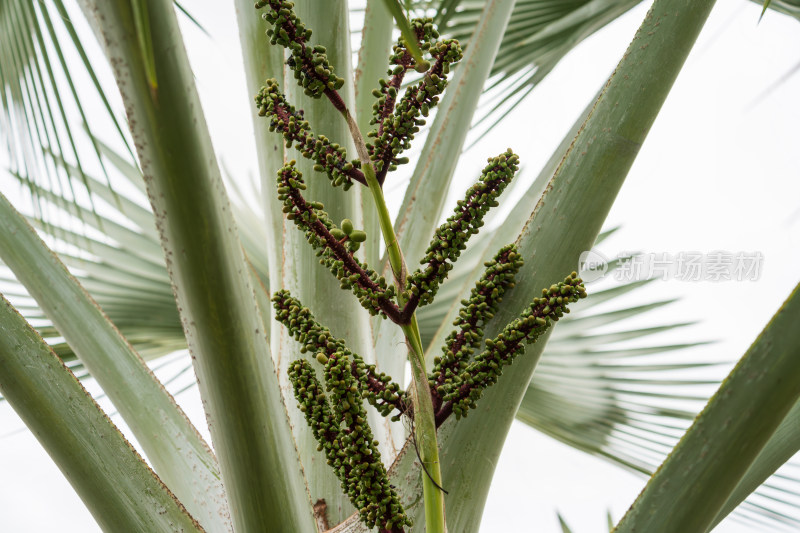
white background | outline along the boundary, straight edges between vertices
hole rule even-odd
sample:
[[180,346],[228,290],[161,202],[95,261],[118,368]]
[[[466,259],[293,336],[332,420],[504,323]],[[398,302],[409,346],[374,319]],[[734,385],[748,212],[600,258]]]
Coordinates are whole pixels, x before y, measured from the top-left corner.
[[[714,283],[656,282],[627,301],[642,302],[677,296],[681,300],[642,321],[650,324],[699,319],[698,325],[647,341],[664,343],[714,339],[718,342],[694,349],[699,359],[733,360],[742,354],[800,278],[800,131],[800,73],[800,34],[797,21],[769,11],[758,25],[759,7],[744,0],[720,0],[652,130],[609,217],[607,227],[619,225],[623,228],[600,248],[610,257],[625,251],[660,252],[701,251],[759,251],[765,256],[759,281]],[[482,524],[482,532],[560,532],[554,513],[558,509],[576,533],[605,531],[606,510],[618,519],[642,487],[645,480],[595,458],[574,451],[515,422],[500,460]],[[645,3],[587,40],[568,56],[505,124],[462,158],[454,197],[473,179],[486,157],[511,146],[521,155],[531,180],[618,61],[650,3]],[[189,8],[214,36],[212,42],[193,29],[187,29],[189,48],[208,119],[219,153],[235,175],[247,175],[255,166],[248,113],[251,91],[244,88],[234,16],[229,2],[194,1]],[[39,445],[6,406],[0,406],[0,499],[0,532],[96,531],[98,527]],[[195,422],[204,426],[196,391],[186,392],[178,398]],[[754,529],[727,521],[717,531],[750,531]]]

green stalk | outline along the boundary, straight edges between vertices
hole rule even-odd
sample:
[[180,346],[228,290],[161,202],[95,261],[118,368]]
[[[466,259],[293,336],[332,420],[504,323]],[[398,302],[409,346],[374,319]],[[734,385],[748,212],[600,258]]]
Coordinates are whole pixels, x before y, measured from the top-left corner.
[[[434,413],[424,359],[424,353],[415,312],[408,325],[401,325],[409,347],[409,358],[412,376],[412,396],[414,408],[415,436],[420,459],[423,465],[423,494],[425,510],[426,529],[427,533],[442,533],[446,532],[444,505],[444,494],[441,489],[442,481]],[[377,210],[380,225],[384,239],[387,244],[387,253],[392,268],[397,289],[398,304],[402,307],[405,303],[403,292],[406,274],[406,266],[394,230],[381,188],[371,164],[362,162],[363,170]]]
[[[358,125],[361,131],[367,132],[371,130],[372,107],[375,101],[372,90],[379,88],[378,80],[386,75],[387,61],[392,49],[392,41],[393,19],[382,0],[367,0],[362,36],[355,73],[355,112]],[[367,203],[371,201],[367,194],[362,194],[362,207],[364,219],[364,230],[367,234],[367,241],[361,246],[365,251],[366,263],[379,271],[380,255],[380,234],[377,230],[378,224],[375,211],[367,207]],[[395,376],[403,374],[390,369],[382,368],[383,371]],[[378,367],[384,366],[378,350]],[[374,324],[382,322],[378,318]]]
[[421,73],[426,72],[430,67],[429,62],[424,59],[416,36],[403,10],[403,8],[398,0],[384,0],[384,4],[391,13],[397,24],[407,45],[408,49],[416,63],[416,70]]
[[[422,474],[425,509],[426,531],[430,533],[445,533],[446,529],[441,471],[434,413],[427,376],[420,333],[415,313],[413,313],[409,324],[401,326],[409,348],[409,360],[411,364],[412,382],[412,400],[414,408],[415,434],[417,448],[424,470]],[[382,191],[369,157],[363,137],[355,120],[348,110],[341,112],[349,127],[362,167],[368,187],[371,192],[377,213],[396,287],[398,304],[402,307],[406,303],[403,295],[406,275],[406,265]]]
[[[254,106],[250,106],[256,145],[256,152],[260,177],[267,235],[266,249],[268,254],[269,280],[274,287],[282,277],[283,263],[280,259],[283,254],[282,246],[283,236],[283,215],[281,211],[281,205],[277,199],[275,172],[284,164],[285,150],[280,135],[269,131],[269,121],[259,117]],[[265,22],[258,16],[251,0],[236,0],[235,5],[241,48],[243,54],[247,88],[247,97],[251,98],[266,78],[275,78],[283,85],[283,51],[280,47],[271,45],[265,33]],[[273,350],[277,349],[277,343],[272,343]]]

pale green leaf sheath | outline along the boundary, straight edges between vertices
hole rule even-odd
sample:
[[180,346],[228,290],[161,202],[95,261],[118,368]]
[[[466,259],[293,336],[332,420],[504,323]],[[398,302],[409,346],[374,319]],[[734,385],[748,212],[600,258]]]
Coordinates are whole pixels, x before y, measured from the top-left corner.
[[[265,216],[265,225],[269,237],[266,243],[260,243],[266,248],[268,257],[269,279],[281,280],[284,264],[282,260],[283,226],[283,219],[275,188],[275,171],[284,164],[284,147],[280,136],[269,131],[269,124],[259,118],[257,112],[253,109],[252,120],[257,148],[258,164]],[[283,51],[280,47],[270,45],[265,33],[264,21],[254,14],[253,4],[252,0],[235,0],[236,12],[241,46],[244,57],[247,91],[241,98],[250,98],[254,88],[260,87],[265,79],[274,78],[283,84]],[[275,342],[277,335],[271,336],[273,352],[278,348]]]
[[20,214],[16,212],[4,196],[0,195],[0,256],[35,299],[92,375],[103,388],[124,418],[159,474],[208,531],[230,531],[230,519],[215,457],[181,410],[138,355],[54,254],[50,251]]
[[183,323],[228,498],[235,531],[312,531],[315,527],[309,499],[279,387],[266,336],[231,210],[218,168],[171,3],[149,0],[148,5],[158,90],[151,90],[138,43],[129,2],[84,0],[81,5],[103,42],[123,99],[151,201]]
[[0,302],[0,392],[18,413],[59,467],[104,531],[125,533],[158,532],[199,532],[203,530],[125,439],[78,381],[38,335],[3,297]]

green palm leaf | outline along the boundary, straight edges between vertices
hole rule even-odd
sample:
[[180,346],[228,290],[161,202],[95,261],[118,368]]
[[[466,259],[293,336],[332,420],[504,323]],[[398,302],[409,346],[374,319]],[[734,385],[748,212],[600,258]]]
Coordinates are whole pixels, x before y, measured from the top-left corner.
[[[787,436],[781,434],[781,428],[798,421],[792,414],[800,396],[800,389],[797,385],[800,374],[796,323],[800,307],[797,287],[734,368],[679,442],[653,476],[615,530],[622,532],[641,531],[708,531],[730,508],[726,505],[748,474],[765,467],[764,452]],[[791,516],[777,511],[772,517],[778,516],[797,525],[797,507],[789,509]],[[693,474],[693,483],[675,483],[676,471],[680,477],[690,470]],[[773,502],[789,503],[791,493],[784,490],[783,498],[771,496]],[[701,503],[698,494],[706,494]]]
[[0,321],[3,333],[0,337],[0,368],[3,372],[0,388],[66,476],[101,526],[106,530],[129,531],[203,531],[201,527],[143,460],[70,372],[35,332],[4,298],[0,298]]
[[[568,53],[584,40],[642,2],[642,0],[517,0],[492,70],[490,82],[486,86],[481,108],[473,124],[483,137],[529,95],[532,91]],[[480,20],[480,15],[484,2],[469,0],[417,0],[414,4],[420,12],[433,9],[437,14],[436,18],[443,32],[466,43]],[[800,19],[800,0],[776,0],[769,3],[768,8]],[[752,0],[762,5],[764,0]]]

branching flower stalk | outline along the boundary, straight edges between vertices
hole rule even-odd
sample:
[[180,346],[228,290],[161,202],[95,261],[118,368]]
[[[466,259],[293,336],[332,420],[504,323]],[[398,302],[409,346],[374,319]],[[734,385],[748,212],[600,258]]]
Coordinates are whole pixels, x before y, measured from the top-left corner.
[[[260,115],[270,119],[270,129],[282,134],[287,146],[296,145],[301,155],[315,162],[314,171],[326,174],[332,186],[349,189],[355,182],[368,187],[373,199],[393,276],[393,286],[354,256],[367,236],[347,219],[335,225],[320,202],[305,199],[306,182],[292,160],[277,172],[277,192],[287,219],[292,220],[343,289],[351,291],[368,312],[398,324],[406,337],[413,381],[408,393],[373,365],[368,365],[314,318],[312,312],[285,290],[272,295],[276,318],[301,345],[300,352],[315,354],[310,360],[298,359],[290,364],[289,373],[294,395],[319,446],[365,525],[385,533],[402,533],[411,523],[389,479],[367,420],[364,399],[384,416],[408,416],[413,421],[416,446],[423,469],[423,495],[427,533],[445,533],[444,484],[439,463],[437,429],[451,414],[460,419],[475,407],[484,390],[494,384],[508,365],[568,310],[568,304],[587,295],[575,272],[549,288],[493,339],[484,339],[484,327],[494,316],[505,293],[514,287],[514,278],[523,262],[514,244],[501,247],[466,301],[430,377],[426,372],[424,352],[415,314],[417,307],[431,303],[472,235],[478,232],[489,209],[498,205],[497,199],[519,169],[519,157],[509,150],[489,160],[477,183],[470,187],[447,221],[438,228],[417,270],[409,275],[381,189],[387,174],[408,161],[402,156],[446,87],[450,66],[463,57],[458,41],[440,39],[430,19],[412,20],[409,25],[431,62],[410,51],[406,39],[399,39],[390,58],[389,79],[383,79],[374,94],[372,143],[367,143],[337,90],[344,84],[328,60],[323,46],[309,44],[312,33],[298,18],[290,1],[258,0],[256,8],[266,8],[264,18],[269,24],[270,43],[284,47],[291,53],[287,63],[307,95],[316,98],[326,97],[347,121],[359,158],[349,161],[345,148],[321,135],[316,136],[302,114],[281,93],[276,80],[268,80],[255,99]],[[424,73],[420,80],[399,94],[405,73],[412,68]],[[316,376],[323,374],[324,386]],[[484,351],[473,355],[485,343]]]
[[[423,497],[425,509],[426,531],[446,533],[443,486],[435,421],[435,415],[425,368],[424,353],[420,333],[415,314],[412,312],[408,324],[400,324],[408,344],[412,379],[411,392],[412,403],[414,410],[414,429],[420,461],[424,469],[423,482]],[[379,220],[398,291],[398,305],[406,305],[400,288],[404,286],[406,275],[406,267],[381,189],[371,165],[365,166],[368,184],[379,213]]]

